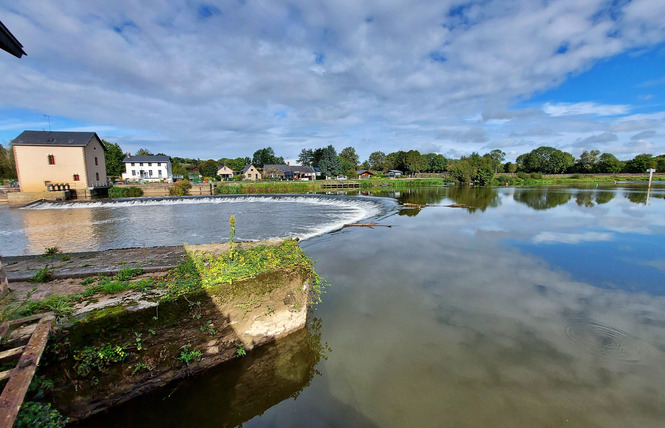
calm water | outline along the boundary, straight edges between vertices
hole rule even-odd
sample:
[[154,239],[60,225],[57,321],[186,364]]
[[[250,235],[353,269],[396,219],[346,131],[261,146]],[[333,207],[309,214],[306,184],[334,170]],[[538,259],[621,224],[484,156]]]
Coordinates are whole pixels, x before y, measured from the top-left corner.
[[[119,408],[86,424],[113,426],[285,426],[308,427],[346,426],[639,427],[663,427],[665,418],[665,187],[655,187],[647,199],[646,187],[622,185],[597,189],[535,188],[462,189],[444,188],[385,193],[385,198],[335,199],[339,206],[348,205],[356,217],[369,216],[393,228],[347,228],[302,241],[303,249],[318,262],[316,270],[333,284],[311,315],[308,330],[235,362]],[[26,217],[48,215],[53,222],[70,214],[69,210],[10,210],[0,208],[4,232],[8,221],[29,236]],[[192,219],[186,235],[172,226],[165,232],[174,242],[191,241],[192,230],[207,230],[210,215],[196,212],[210,209],[202,203],[190,212]],[[114,227],[129,227],[149,206],[122,207],[125,218]],[[18,252],[42,250],[27,237],[20,239],[8,234]],[[419,210],[401,208],[395,201],[436,205]],[[329,223],[336,224],[353,215],[329,213]],[[226,237],[229,229],[222,224],[215,231]],[[102,207],[83,209],[93,212],[115,209]],[[445,207],[457,202],[474,208]],[[300,206],[293,200],[289,216]]]

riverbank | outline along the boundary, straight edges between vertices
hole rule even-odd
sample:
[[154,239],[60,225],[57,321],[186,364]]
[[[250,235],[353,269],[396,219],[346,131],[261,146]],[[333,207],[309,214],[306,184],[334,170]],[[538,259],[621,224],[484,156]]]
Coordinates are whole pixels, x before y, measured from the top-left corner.
[[[319,298],[321,281],[295,240],[253,243],[215,244],[196,246],[117,250],[95,253],[49,254],[42,256],[9,257],[4,259],[9,279],[9,292],[0,303],[4,321],[51,312],[57,319],[36,378],[38,386],[25,400],[49,401],[64,415],[72,420],[83,418],[167,384],[172,381],[244,355],[252,349],[288,335],[304,327],[309,303]],[[5,348],[15,346],[29,333],[23,328],[10,329],[2,337]]]

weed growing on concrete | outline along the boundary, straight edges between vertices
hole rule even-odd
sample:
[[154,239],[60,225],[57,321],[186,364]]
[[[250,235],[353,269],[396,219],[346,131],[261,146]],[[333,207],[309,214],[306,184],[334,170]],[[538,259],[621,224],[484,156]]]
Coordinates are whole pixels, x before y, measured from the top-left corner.
[[52,258],[56,255],[60,253],[60,249],[56,246],[52,247],[50,247],[46,248],[44,254],[41,256],[48,258]]
[[135,332],[135,338],[137,350],[140,351],[142,350],[142,333],[139,333]]
[[80,286],[81,285],[85,286],[93,283],[97,280],[96,277],[89,277],[80,282]]
[[217,333],[212,324],[212,321],[208,320],[204,325],[200,327],[200,331],[203,332],[208,332],[211,338],[212,337]]
[[95,369],[101,372],[108,366],[115,363],[122,362],[127,358],[128,354],[125,347],[108,343],[98,347],[92,346],[86,347],[73,357],[79,362],[76,370],[78,374],[85,377],[94,369]]
[[135,376],[136,374],[142,370],[152,371],[153,369],[153,367],[148,364],[142,362],[138,362],[133,371],[131,375],[131,376]]
[[39,269],[37,273],[36,273],[30,278],[30,282],[37,283],[43,283],[51,281],[53,279],[51,274],[53,270],[47,265],[43,268]]
[[126,281],[144,273],[143,269],[139,268],[125,268],[123,269],[117,273],[116,278],[120,281]]

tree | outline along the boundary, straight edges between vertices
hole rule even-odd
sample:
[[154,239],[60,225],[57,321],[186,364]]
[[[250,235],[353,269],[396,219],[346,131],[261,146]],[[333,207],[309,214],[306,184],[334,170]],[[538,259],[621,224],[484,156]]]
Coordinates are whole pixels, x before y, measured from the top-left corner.
[[441,154],[430,153],[423,156],[425,157],[426,163],[425,171],[433,173],[441,173],[446,171],[447,163],[447,159]]
[[16,173],[15,166],[13,158],[13,154],[11,148],[7,149],[0,144],[0,178],[11,179],[16,179]]
[[601,154],[599,150],[593,150],[589,152],[585,150],[580,156],[580,158],[576,161],[575,166],[575,171],[583,173],[590,173],[595,172],[597,168],[597,164],[599,160],[597,156]]
[[251,163],[257,168],[263,168],[264,165],[269,164],[284,164],[284,158],[275,156],[273,149],[270,147],[266,148],[260,149],[254,152]]
[[562,173],[569,169],[575,163],[575,158],[569,153],[550,147],[542,146],[526,154],[521,155],[517,158],[518,170],[526,172],[537,172],[549,174],[555,174]]
[[657,164],[657,160],[653,158],[651,154],[641,154],[636,156],[633,159],[626,162],[624,168],[623,172],[630,173],[645,173],[647,169],[651,168],[655,168]]
[[370,166],[369,170],[370,169],[378,171],[383,171],[387,170],[386,165],[386,156],[383,152],[379,151],[374,151],[376,152],[371,153],[368,160]]
[[596,172],[603,173],[617,173],[621,171],[623,166],[622,162],[616,158],[613,154],[608,153],[604,153],[600,155],[597,165],[596,163]]
[[481,157],[479,154],[474,152],[470,157],[462,157],[459,161],[447,166],[451,176],[460,184],[467,184],[475,182],[482,186],[491,184],[494,174],[494,164],[492,159],[487,155]]
[[340,174],[341,168],[341,164],[337,155],[336,151],[332,145],[330,145],[323,150],[322,157],[318,162],[318,166],[323,174],[327,177],[334,177]]
[[200,173],[205,177],[215,177],[219,168],[218,167],[218,163],[211,159],[210,159],[201,163],[200,167],[199,168]]
[[501,164],[505,159],[506,153],[502,151],[499,149],[495,149],[491,151],[485,156],[488,156],[491,160],[491,161],[494,166],[494,171],[498,173],[498,169]]
[[359,164],[359,157],[353,147],[346,147],[340,152],[339,157],[347,161],[353,165],[353,168],[356,168]]
[[102,143],[106,149],[105,156],[106,172],[107,176],[121,176],[125,169],[123,162],[125,155],[120,146],[116,143],[112,143],[102,140]]
[[298,163],[304,166],[308,166],[312,167],[314,163],[314,151],[311,149],[302,149],[297,159]]
[[236,158],[220,158],[217,162],[220,166],[224,165],[235,171],[239,171],[243,169],[247,164],[252,164],[252,159],[248,157],[240,157]]
[[404,160],[404,170],[409,173],[414,174],[423,171],[427,166],[426,159],[423,158],[419,151],[415,150],[411,150],[406,153]]
[[136,153],[135,155],[138,156],[153,156],[153,153],[148,150],[149,149],[144,148],[140,148]]
[[345,158],[338,156],[338,157],[340,164],[340,170],[345,174],[350,177],[355,177],[357,174],[357,170],[356,165],[355,165],[351,162]]

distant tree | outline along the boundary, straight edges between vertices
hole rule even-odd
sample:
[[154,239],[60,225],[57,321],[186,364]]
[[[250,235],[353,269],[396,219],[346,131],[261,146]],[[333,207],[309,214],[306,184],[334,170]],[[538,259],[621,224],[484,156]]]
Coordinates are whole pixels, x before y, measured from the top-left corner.
[[0,178],[9,179],[16,179],[16,173],[12,150],[10,146],[9,149],[5,148],[0,143]]
[[345,158],[338,156],[338,157],[340,164],[340,170],[345,174],[350,177],[353,177],[357,175],[357,167],[351,162]]
[[447,163],[447,159],[441,154],[431,153],[424,155],[426,162],[426,166],[425,171],[432,173],[441,173],[446,171]]
[[138,156],[153,156],[153,153],[148,150],[149,149],[144,148],[140,148],[136,153],[135,155]]
[[220,167],[225,165],[229,168],[234,171],[239,171],[243,169],[245,165],[252,163],[252,159],[248,157],[239,157],[237,158],[220,158],[217,162]]
[[217,162],[211,159],[205,161],[200,164],[199,169],[200,173],[205,177],[213,177],[216,175],[219,168]]
[[506,153],[502,151],[499,149],[495,149],[491,151],[486,155],[491,159],[491,161],[494,166],[494,172],[498,172],[499,167],[501,164],[505,159]]
[[378,171],[386,171],[386,154],[380,151],[376,151],[371,153],[368,160],[370,168],[366,168]]
[[467,184],[475,182],[482,186],[491,184],[494,174],[494,161],[487,155],[481,157],[479,154],[474,152],[469,157],[463,157],[457,162],[448,165],[448,170],[451,176],[460,184]]
[[105,156],[106,172],[107,176],[121,176],[125,169],[123,162],[125,155],[120,146],[116,143],[112,143],[102,140],[102,142],[106,149]]
[[271,147],[261,149],[257,150],[253,155],[251,164],[258,168],[262,168],[266,164],[283,164],[285,160],[281,157],[277,157]]
[[410,174],[413,174],[421,172],[427,167],[427,163],[425,158],[421,155],[419,151],[415,150],[409,150],[404,158],[404,170]]
[[510,162],[508,162],[504,164],[504,172],[507,173],[515,173],[517,170],[517,164]]
[[341,164],[337,155],[336,151],[332,145],[328,145],[323,151],[322,156],[318,163],[318,167],[319,167],[323,175],[327,177],[334,177],[340,174],[341,170]]
[[370,170],[372,169],[370,164],[369,161],[364,161],[361,165],[361,169]]
[[526,154],[521,155],[517,158],[518,170],[526,172],[537,172],[549,174],[557,174],[565,172],[574,165],[575,159],[571,154],[551,147],[542,146]]
[[310,167],[314,166],[314,151],[311,149],[305,149],[303,148],[300,153],[297,159],[297,162],[301,165],[306,166],[310,166]]
[[658,162],[657,160],[653,158],[651,154],[641,154],[636,156],[632,160],[626,161],[624,167],[623,172],[630,173],[645,173],[647,169],[651,168],[655,168]]
[[574,168],[575,172],[588,173],[596,172],[599,160],[600,150],[591,150],[590,152],[585,150],[580,156],[580,157],[575,163]]
[[353,168],[356,168],[359,164],[359,157],[356,152],[356,150],[352,147],[346,147],[340,152],[339,156],[353,165]]
[[172,171],[174,175],[180,175],[184,177],[187,175],[188,177],[187,171],[183,164],[179,162],[176,158],[172,158]]
[[655,158],[656,162],[656,166],[655,167],[658,172],[665,172],[665,153],[664,155],[660,155]]
[[623,168],[623,163],[612,154],[610,153],[602,153],[596,165],[595,171],[599,173],[616,173],[620,172]]

